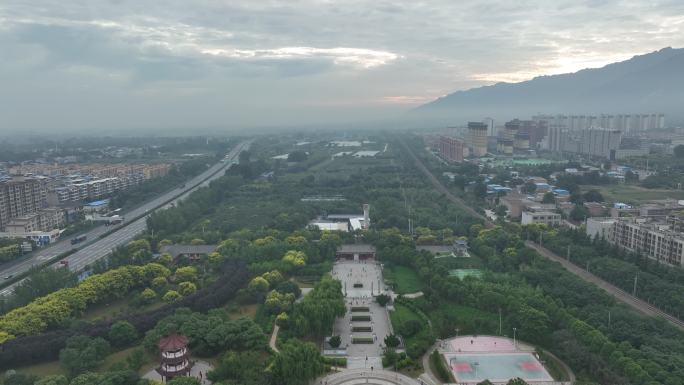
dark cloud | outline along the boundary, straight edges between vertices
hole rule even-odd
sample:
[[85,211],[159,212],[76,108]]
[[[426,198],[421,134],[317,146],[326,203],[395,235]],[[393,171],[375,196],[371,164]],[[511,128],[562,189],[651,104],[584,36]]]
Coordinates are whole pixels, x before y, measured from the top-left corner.
[[684,46],[684,2],[675,0],[654,1],[600,0],[455,1],[321,0],[274,1],[234,0],[226,3],[212,0],[174,0],[143,2],[128,0],[93,1],[19,0],[0,4],[0,44],[2,48],[0,102],[0,132],[21,128],[57,127],[74,129],[131,127],[200,126],[247,126],[380,118],[451,91],[503,80],[509,81],[597,66],[668,46]]

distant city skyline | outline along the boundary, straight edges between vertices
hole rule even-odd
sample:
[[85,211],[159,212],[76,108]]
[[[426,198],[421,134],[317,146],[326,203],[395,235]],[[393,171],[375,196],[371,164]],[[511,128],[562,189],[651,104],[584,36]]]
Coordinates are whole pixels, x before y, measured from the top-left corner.
[[677,1],[525,1],[517,3],[482,1],[376,1],[366,0],[234,1],[222,3],[207,0],[193,1],[138,2],[122,0],[100,2],[43,0],[19,1],[0,3],[0,45],[4,57],[0,64],[0,135],[63,131],[106,134],[156,132],[191,133],[211,129],[231,129],[381,121],[399,116],[402,112],[446,94],[496,82],[526,80],[536,76],[571,72],[590,67],[597,67],[669,46],[684,47],[684,3]]

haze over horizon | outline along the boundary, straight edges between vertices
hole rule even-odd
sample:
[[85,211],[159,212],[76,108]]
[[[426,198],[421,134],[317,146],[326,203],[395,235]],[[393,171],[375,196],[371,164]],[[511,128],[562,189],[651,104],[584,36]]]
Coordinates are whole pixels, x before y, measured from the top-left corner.
[[503,81],[523,81],[537,76],[572,72],[624,60],[668,46],[684,47],[684,3],[677,1],[529,1],[514,5],[496,2],[466,1],[399,2],[360,0],[346,1],[234,1],[224,4],[213,1],[139,3],[126,0],[101,2],[40,0],[0,4],[0,45],[4,57],[0,64],[0,135],[52,131],[102,133],[172,130],[287,126],[387,120],[448,93]]

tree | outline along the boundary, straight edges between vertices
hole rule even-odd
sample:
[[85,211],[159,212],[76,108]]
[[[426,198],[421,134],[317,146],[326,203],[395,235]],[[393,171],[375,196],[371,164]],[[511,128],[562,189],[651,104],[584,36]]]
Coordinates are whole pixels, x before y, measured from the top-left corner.
[[181,295],[186,296],[193,294],[197,291],[197,288],[195,284],[191,282],[183,282],[179,283],[179,291]]
[[584,201],[589,202],[603,202],[604,198],[601,193],[597,190],[593,189],[588,191],[583,195]]
[[473,184],[473,188],[472,191],[475,198],[480,199],[484,199],[487,195],[487,188],[485,184],[480,182]]
[[13,292],[14,302],[15,306],[22,306],[30,302],[36,298],[53,292],[65,287],[71,287],[77,284],[77,276],[68,269],[31,269],[27,278],[19,283]]
[[177,269],[174,274],[177,281],[196,281],[198,273],[196,268],[192,266],[187,266],[185,267],[181,267]]
[[241,151],[238,157],[239,164],[241,165],[248,164],[250,161],[251,154],[248,150],[244,150],[242,151]]
[[159,258],[158,261],[160,263],[164,265],[165,266],[171,266],[173,262],[173,260],[172,256],[168,253],[162,253]]
[[304,384],[324,373],[325,367],[318,350],[314,344],[301,342],[295,339],[291,339],[282,346],[280,353],[276,355],[272,365],[272,372],[276,383],[286,385],[299,385]]
[[270,382],[267,378],[267,372],[264,366],[263,359],[258,352],[251,351],[245,352],[234,352],[230,351],[224,356],[214,370],[208,373],[207,378],[215,383],[228,384],[253,385],[262,385]]
[[132,351],[131,354],[126,357],[126,363],[129,370],[136,372],[141,368],[144,363],[145,358],[144,351],[141,347]]
[[114,323],[111,327],[109,333],[108,338],[111,344],[115,346],[120,347],[126,346],[135,341],[138,337],[138,333],[134,326],[127,321],[122,320]]
[[523,193],[530,194],[534,194],[536,191],[537,187],[535,183],[531,181],[527,181],[521,188],[521,190]]
[[180,293],[174,290],[170,290],[166,292],[162,298],[164,301],[169,302],[174,302],[181,299],[182,297]]
[[547,204],[554,204],[555,202],[555,195],[551,192],[546,192],[543,197],[542,202],[542,203]]
[[272,271],[264,273],[261,277],[267,281],[269,285],[273,286],[283,281],[283,277],[281,273],[277,270],[272,270]]
[[301,267],[306,265],[306,255],[301,251],[291,250],[286,253],[282,259],[283,261],[293,266],[297,267]]
[[201,385],[201,382],[197,379],[193,377],[189,377],[181,376],[180,377],[176,377],[171,380],[171,381],[167,382],[168,385]]
[[415,335],[421,330],[423,326],[420,321],[415,319],[411,319],[404,322],[399,326],[398,331],[402,336],[406,337],[410,337]]
[[508,210],[506,206],[504,205],[498,205],[495,209],[494,211],[495,215],[499,218],[505,218]]
[[333,348],[337,348],[339,347],[341,343],[341,339],[339,335],[334,335],[336,336],[332,336],[328,341],[328,344]]
[[528,385],[528,383],[523,380],[519,378],[515,378],[510,380],[507,382],[507,385]]
[[152,280],[152,287],[157,288],[161,288],[167,285],[168,284],[168,280],[164,277],[160,277],[162,276],[158,277],[157,277]]
[[68,384],[71,385],[84,385],[101,384],[103,380],[103,376],[98,373],[87,372],[76,377]]
[[587,216],[588,218],[589,214],[588,210],[584,205],[580,204],[576,204],[574,208],[571,211],[569,215],[570,219],[574,220],[575,221],[583,221]]
[[258,276],[253,279],[249,282],[248,288],[255,291],[259,293],[265,293],[268,291],[269,287],[270,286],[268,281],[264,278],[262,276]]
[[298,150],[292,152],[288,154],[288,162],[301,162],[306,160],[308,156],[305,151]]
[[379,294],[381,295],[376,296],[376,301],[380,306],[384,307],[389,303],[391,299],[388,295],[384,294]]
[[35,385],[69,385],[69,381],[68,380],[65,376],[61,375],[52,375],[41,378],[33,384]]
[[395,335],[394,334],[390,334],[385,337],[384,341],[386,346],[390,348],[395,348],[399,346],[400,342],[399,338]]
[[148,303],[148,304],[152,302],[156,299],[157,295],[155,291],[149,288],[145,288],[141,294],[140,297],[144,303]]
[[92,338],[82,335],[78,335],[68,339],[66,343],[66,347],[60,351],[59,356],[60,364],[73,375],[80,373],[87,370],[96,368],[104,359],[108,355],[110,350],[110,346],[108,342],[100,337]]
[[682,144],[675,146],[673,150],[674,156],[678,158],[684,158],[684,145],[680,145]]
[[273,314],[277,314],[284,311],[289,310],[295,300],[294,294],[290,293],[284,294],[279,292],[275,290],[271,290],[267,295],[265,301],[264,306],[269,313]]

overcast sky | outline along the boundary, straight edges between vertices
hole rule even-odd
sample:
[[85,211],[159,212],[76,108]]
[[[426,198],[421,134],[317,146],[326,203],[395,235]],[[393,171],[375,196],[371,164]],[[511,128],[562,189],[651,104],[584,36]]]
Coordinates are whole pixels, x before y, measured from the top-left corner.
[[503,81],[518,81],[544,74],[554,74],[599,66],[669,46],[684,47],[684,0],[657,1],[562,0],[536,1],[468,1],[298,0],[278,1],[256,0],[110,0],[9,0],[0,2],[0,132],[55,131],[121,132],[133,130],[187,129],[191,133],[211,128],[236,128],[384,119],[453,91]]

